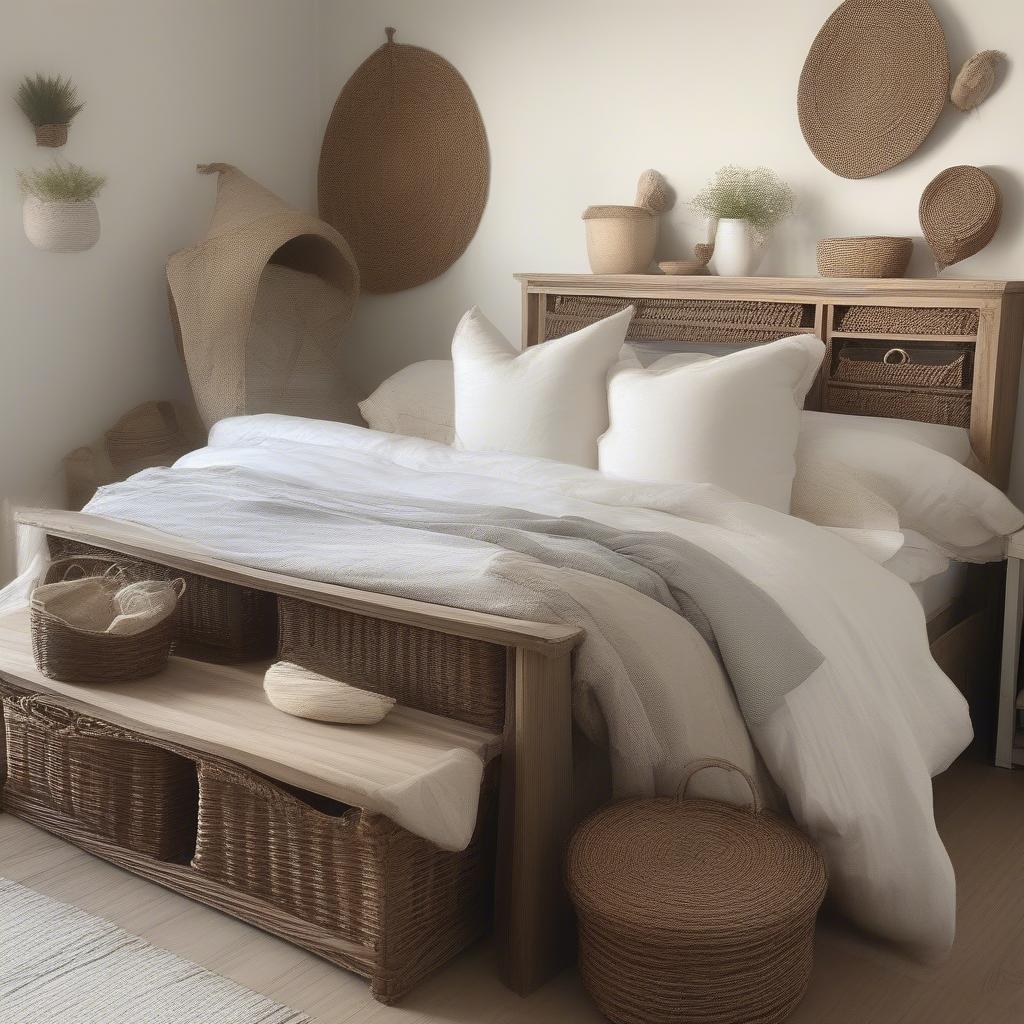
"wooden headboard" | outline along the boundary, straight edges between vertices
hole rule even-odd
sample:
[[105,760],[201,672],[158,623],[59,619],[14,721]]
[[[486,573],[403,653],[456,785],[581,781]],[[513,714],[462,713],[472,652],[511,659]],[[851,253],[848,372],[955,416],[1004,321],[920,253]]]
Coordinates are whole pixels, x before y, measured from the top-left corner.
[[[671,277],[659,275],[579,275],[517,274],[523,290],[523,345],[532,345],[569,333],[633,303],[637,307],[628,338],[633,342],[739,346],[759,344],[798,333],[815,333],[826,343],[827,352],[819,377],[808,397],[807,407],[836,412],[901,418],[968,427],[979,470],[1001,489],[1007,487],[1016,413],[1024,320],[1024,282],[965,280]],[[910,360],[900,366],[885,360]]]

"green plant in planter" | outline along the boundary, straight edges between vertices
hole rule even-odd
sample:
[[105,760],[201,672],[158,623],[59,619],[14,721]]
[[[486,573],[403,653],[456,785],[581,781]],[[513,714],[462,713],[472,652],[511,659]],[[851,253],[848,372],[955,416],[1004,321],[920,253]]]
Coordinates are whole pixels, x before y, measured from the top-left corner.
[[66,165],[58,163],[43,169],[30,169],[26,171],[18,171],[18,181],[21,192],[26,198],[33,197],[41,202],[70,203],[91,201],[102,189],[106,182],[106,177],[91,173],[79,165],[72,163]]
[[773,171],[762,166],[750,169],[729,164],[719,169],[711,182],[693,198],[690,206],[711,218],[746,220],[757,234],[764,237],[782,220],[791,215],[794,209],[794,198],[791,188]]
[[34,76],[26,76],[19,85],[15,98],[17,104],[36,130],[36,138],[39,145],[58,147],[66,143],[68,126],[85,105],[79,102],[76,88],[70,79],[59,76],[46,76],[38,73]]

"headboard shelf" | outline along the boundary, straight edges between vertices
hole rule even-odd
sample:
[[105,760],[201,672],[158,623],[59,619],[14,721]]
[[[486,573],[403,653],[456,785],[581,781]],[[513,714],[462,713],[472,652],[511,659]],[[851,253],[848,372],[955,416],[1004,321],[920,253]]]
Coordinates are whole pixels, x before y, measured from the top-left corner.
[[[675,342],[697,347],[754,345],[797,334],[818,334],[828,347],[823,369],[808,398],[808,407],[860,415],[887,416],[969,427],[979,471],[1003,489],[1007,485],[1015,422],[1024,322],[1024,282],[992,280],[672,277],[660,275],[517,274],[523,293],[523,345],[533,345],[565,335],[631,304],[637,308],[627,340],[646,343]],[[890,348],[913,365],[912,371],[891,369],[883,359]]]

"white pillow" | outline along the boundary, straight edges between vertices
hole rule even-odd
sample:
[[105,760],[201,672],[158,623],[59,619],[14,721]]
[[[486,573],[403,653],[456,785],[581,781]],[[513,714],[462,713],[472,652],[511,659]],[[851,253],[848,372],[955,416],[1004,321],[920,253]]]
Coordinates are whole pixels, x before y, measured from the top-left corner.
[[662,482],[706,482],[718,485],[747,500],[788,513],[803,402],[824,355],[824,344],[812,335],[799,335],[717,358],[695,361],[690,354],[669,355],[644,368],[635,358],[622,360],[608,380],[610,428],[600,441],[599,469],[610,476]]
[[496,451],[535,456],[592,468],[597,467],[597,439],[608,425],[607,374],[619,355],[633,311],[633,306],[564,337],[519,352],[475,306],[460,320],[452,344],[454,369],[456,446],[471,451]]
[[409,365],[387,379],[366,399],[359,403],[359,409],[371,429],[451,444],[454,437],[454,389],[452,363],[448,360],[427,360]]
[[805,410],[801,428],[801,438],[816,434],[823,430],[840,429],[858,430],[916,442],[935,451],[939,451],[962,464],[967,464],[973,456],[968,429],[960,427],[882,417],[860,416]]
[[936,545],[946,556],[968,561],[987,561],[1003,557],[1006,536],[1024,527],[1024,515],[993,484],[942,451],[895,434],[878,433],[858,428],[833,427],[802,432],[799,445],[798,466],[792,494],[792,514],[819,525],[849,529],[917,531]]

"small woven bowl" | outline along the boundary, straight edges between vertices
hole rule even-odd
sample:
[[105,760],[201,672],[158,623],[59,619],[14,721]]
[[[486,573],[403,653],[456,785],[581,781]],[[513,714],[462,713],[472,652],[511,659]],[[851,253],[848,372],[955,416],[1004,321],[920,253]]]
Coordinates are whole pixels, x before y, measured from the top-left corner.
[[657,264],[662,273],[668,276],[687,276],[704,273],[706,269],[706,264],[698,259],[691,259],[687,260],[678,260],[662,261]]
[[884,236],[824,238],[817,243],[817,267],[819,275],[823,277],[871,278],[896,278],[904,276],[912,253],[913,243],[910,237]]

